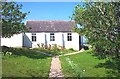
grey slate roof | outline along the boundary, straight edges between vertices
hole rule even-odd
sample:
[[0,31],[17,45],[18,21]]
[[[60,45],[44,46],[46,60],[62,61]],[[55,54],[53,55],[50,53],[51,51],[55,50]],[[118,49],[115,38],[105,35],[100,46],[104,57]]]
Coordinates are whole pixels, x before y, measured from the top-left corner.
[[72,30],[75,25],[75,21],[71,20],[73,21],[67,20],[32,20],[34,21],[30,20],[32,21],[27,21],[26,24],[27,28],[29,28],[29,32],[72,32]]

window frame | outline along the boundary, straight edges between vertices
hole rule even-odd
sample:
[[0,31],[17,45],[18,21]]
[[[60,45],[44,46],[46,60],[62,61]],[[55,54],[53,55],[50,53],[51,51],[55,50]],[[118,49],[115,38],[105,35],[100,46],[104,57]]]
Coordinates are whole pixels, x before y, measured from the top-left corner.
[[50,41],[55,41],[55,33],[50,33]]
[[72,33],[67,33],[67,41],[72,41]]
[[37,40],[36,33],[32,33],[31,39],[32,37],[32,42],[36,42]]

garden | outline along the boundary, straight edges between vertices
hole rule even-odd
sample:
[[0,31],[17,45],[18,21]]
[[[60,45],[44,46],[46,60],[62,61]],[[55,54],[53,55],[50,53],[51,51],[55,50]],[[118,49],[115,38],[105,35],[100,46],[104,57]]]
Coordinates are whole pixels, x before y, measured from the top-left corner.
[[61,46],[57,45],[58,44],[53,44],[53,46],[40,46],[42,47],[38,46],[40,48],[33,48],[33,50],[35,50],[49,54],[56,55],[61,55],[69,53],[77,52],[77,50],[75,50],[72,48],[66,49]]
[[3,47],[2,52],[3,56],[2,57],[2,76],[5,77],[48,77],[49,71],[50,69],[51,57],[47,56],[37,52],[34,50],[27,48],[13,48]]
[[50,67],[51,63],[50,65],[52,59],[51,58],[53,57],[46,55],[45,56],[42,52],[46,53],[47,54],[51,54],[52,56],[57,55],[59,55],[69,53],[71,53],[77,51],[71,48],[72,49],[65,49],[61,50],[54,46],[52,49],[38,48],[31,48],[33,49],[27,48],[17,48],[2,46],[2,74],[3,72],[2,76],[5,77],[48,77],[49,75]]
[[[2,54],[3,54],[2,59],[2,76],[5,77],[48,77],[49,75],[50,66],[51,61],[51,57],[49,56],[44,55],[39,52],[36,52],[36,49],[41,51],[44,52],[49,51],[46,49],[38,48],[34,49],[24,48],[19,48],[3,47]],[[117,68],[118,65],[117,65],[116,61],[112,60],[112,57],[111,59],[105,58],[100,57],[100,56],[95,54],[95,52],[91,49],[87,50],[86,50],[78,54],[65,56],[60,56],[60,58],[62,69],[62,73],[63,73],[65,77],[119,77],[120,75],[120,74]],[[67,48],[66,50],[68,50]],[[70,49],[69,50],[70,52]]]
[[118,69],[117,70],[118,63],[117,65],[116,61],[112,60],[112,57],[111,59],[105,58],[103,58],[98,55],[96,55],[92,49],[88,50],[87,50],[81,53],[69,56],[64,56],[60,57],[62,67],[62,71],[65,77],[120,77],[120,73]]

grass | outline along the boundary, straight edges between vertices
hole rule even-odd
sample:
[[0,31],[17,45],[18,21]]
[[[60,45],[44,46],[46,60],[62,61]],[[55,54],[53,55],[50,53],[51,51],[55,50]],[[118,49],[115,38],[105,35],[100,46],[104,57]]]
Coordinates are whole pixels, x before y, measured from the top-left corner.
[[120,77],[120,73],[118,73],[116,69],[114,68],[116,68],[114,63],[112,61],[111,65],[110,63],[106,63],[109,61],[106,59],[99,59],[96,55],[95,57],[92,50],[88,50],[86,51],[85,51],[81,53],[75,55],[67,56],[60,57],[61,62],[62,66],[62,71],[66,78],[67,77],[115,77],[119,75]]
[[[25,48],[3,48],[2,52],[4,52],[3,56],[2,57],[2,76],[5,77],[48,77],[49,71],[50,69],[51,57],[46,56],[42,54],[38,53],[31,49]],[[12,54],[12,55],[10,54],[11,52]],[[8,54],[5,54],[6,53]]]
[[52,50],[41,48],[35,48],[32,50],[38,50],[42,52],[44,52],[50,54],[58,55],[70,53],[75,52],[77,51],[72,49],[73,48],[69,49],[63,49],[65,50],[56,49],[50,49]]

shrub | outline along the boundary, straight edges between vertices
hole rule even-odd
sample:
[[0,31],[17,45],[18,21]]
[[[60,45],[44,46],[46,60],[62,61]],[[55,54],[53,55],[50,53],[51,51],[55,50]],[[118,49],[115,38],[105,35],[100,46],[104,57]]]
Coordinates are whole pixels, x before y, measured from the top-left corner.
[[73,48],[69,48],[69,50],[74,51],[74,49]]
[[88,46],[83,46],[84,49],[87,50],[89,49]]
[[41,43],[41,47],[44,48],[44,43]]
[[48,49],[48,46],[46,45],[43,46],[45,47],[43,48]]
[[58,51],[60,49],[57,48],[57,44],[53,44],[52,48],[54,51]]
[[40,44],[38,44],[37,45],[40,49]]
[[49,44],[48,50],[51,50],[51,45]]

